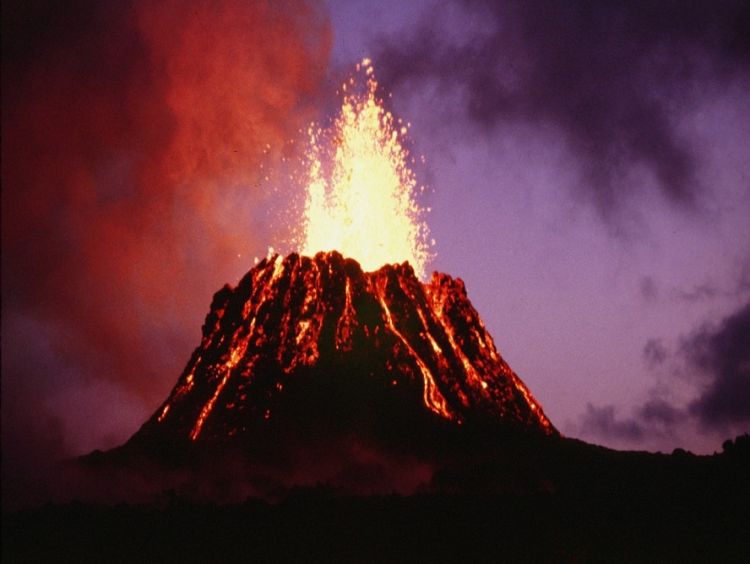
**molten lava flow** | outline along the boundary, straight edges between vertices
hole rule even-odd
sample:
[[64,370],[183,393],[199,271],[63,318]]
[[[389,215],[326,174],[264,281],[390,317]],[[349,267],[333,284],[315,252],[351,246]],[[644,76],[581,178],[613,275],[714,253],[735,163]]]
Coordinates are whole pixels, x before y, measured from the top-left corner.
[[[306,197],[302,253],[311,257],[319,251],[338,251],[357,260],[366,271],[373,271],[385,264],[409,261],[419,278],[424,278],[426,262],[430,256],[427,226],[421,218],[423,212],[414,199],[416,180],[408,165],[408,154],[401,141],[407,127],[395,128],[392,114],[384,110],[382,101],[376,97],[377,84],[369,58],[356,67],[365,75],[364,93],[357,93],[358,84],[353,78],[343,85],[344,92],[356,90],[345,95],[340,115],[327,135],[319,129],[310,128],[309,175]],[[332,156],[325,148],[328,144],[336,147]]]
[[339,350],[348,351],[352,350],[351,336],[352,334],[352,327],[356,322],[356,313],[352,304],[352,297],[351,282],[348,276],[345,283],[345,305],[344,310],[337,324],[336,335],[336,348]]
[[[351,78],[343,87],[345,95],[341,112],[329,133],[311,129],[310,163],[301,256],[294,253],[285,258],[271,252],[233,288],[227,286],[217,293],[203,328],[203,338],[167,401],[163,404],[144,433],[177,433],[178,437],[204,441],[257,432],[259,418],[264,426],[289,393],[295,402],[315,402],[319,390],[305,389],[312,375],[360,377],[370,386],[381,378],[389,387],[399,385],[399,397],[420,397],[426,409],[458,426],[471,420],[511,425],[553,435],[557,433],[528,389],[498,353],[477,312],[471,307],[462,280],[436,273],[429,283],[421,282],[430,253],[422,211],[414,199],[415,178],[402,143],[406,128],[395,129],[393,116],[383,109],[369,59],[356,66],[364,75],[364,92],[356,93],[360,85]],[[333,394],[331,401],[347,402]]]
[[440,391],[431,372],[424,361],[412,346],[404,335],[396,328],[385,292],[386,277],[375,282],[377,296],[383,310],[387,326],[390,330],[404,346],[416,363],[423,377],[423,400],[426,406],[437,414],[448,419],[454,419],[448,408],[447,403]]
[[[264,259],[233,288],[227,286],[217,293],[203,328],[203,338],[168,399],[154,415],[149,432],[172,433],[192,441],[208,441],[221,437],[244,436],[259,430],[258,425],[266,425],[289,393],[295,402],[315,399],[319,391],[303,388],[313,384],[312,374],[330,373],[350,379],[359,377],[370,385],[378,380],[389,387],[398,386],[399,397],[413,397],[440,418],[458,425],[473,421],[503,422],[551,435],[557,433],[526,386],[503,360],[469,300],[462,281],[436,272],[429,283],[419,282],[409,264],[387,265],[374,272],[363,272],[359,264],[332,251],[308,257],[292,254],[285,258],[275,255]],[[330,402],[349,401],[332,395]]]
[[192,430],[190,436],[191,440],[196,440],[200,433],[203,425],[206,419],[211,412],[217,399],[226,385],[228,380],[234,369],[245,354],[249,341],[252,336],[252,330],[248,336],[239,342],[233,343],[229,359],[224,364],[222,378],[208,402],[204,406]]

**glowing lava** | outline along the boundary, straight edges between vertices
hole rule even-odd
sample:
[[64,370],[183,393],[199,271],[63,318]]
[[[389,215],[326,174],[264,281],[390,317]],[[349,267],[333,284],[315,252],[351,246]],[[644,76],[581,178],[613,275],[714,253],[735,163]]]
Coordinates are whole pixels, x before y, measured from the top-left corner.
[[[272,253],[248,273],[236,287],[225,286],[215,297],[204,327],[203,338],[169,398],[143,431],[205,441],[252,435],[284,418],[286,396],[306,414],[329,411],[336,402],[348,404],[345,385],[320,405],[313,382],[343,375],[369,386],[373,406],[394,406],[405,397],[419,398],[431,413],[459,425],[469,421],[515,426],[552,436],[557,433],[525,385],[503,360],[468,298],[462,281],[436,272],[429,282],[422,281],[430,254],[423,212],[414,198],[416,183],[402,139],[407,127],[394,128],[394,119],[376,96],[377,85],[369,59],[356,66],[365,79],[362,86],[352,78],[344,86],[344,106],[329,132],[311,128],[302,253],[282,257]],[[343,429],[356,424],[359,410],[346,408],[350,420],[339,422]]]
[[424,279],[426,263],[430,256],[427,225],[422,218],[424,211],[415,201],[416,179],[408,164],[408,153],[401,143],[407,126],[396,127],[392,114],[384,109],[382,101],[376,97],[377,85],[370,60],[365,58],[355,69],[364,75],[364,86],[352,78],[341,87],[345,94],[340,114],[328,132],[311,127],[308,132],[310,137],[309,164],[303,235],[301,245],[302,255],[314,256],[317,252],[335,250],[358,261],[365,271],[374,271],[385,264],[409,261],[419,279]]
[[[420,282],[409,265],[387,265],[373,272],[363,272],[358,263],[335,252],[318,253],[314,258],[292,254],[284,258],[277,255],[264,259],[234,287],[227,286],[217,293],[205,323],[200,344],[169,397],[152,418],[151,430],[193,440],[215,440],[258,432],[284,408],[285,401],[316,401],[315,380],[329,374],[345,375],[345,380],[362,381],[375,395],[374,404],[390,405],[394,385],[400,394],[409,394],[436,416],[460,425],[468,421],[488,421],[536,430],[549,435],[557,433],[530,392],[502,358],[467,295],[462,281],[436,272],[428,283]],[[310,403],[305,414],[330,409],[338,402],[348,403],[344,388],[321,404]],[[297,400],[284,400],[289,394]]]

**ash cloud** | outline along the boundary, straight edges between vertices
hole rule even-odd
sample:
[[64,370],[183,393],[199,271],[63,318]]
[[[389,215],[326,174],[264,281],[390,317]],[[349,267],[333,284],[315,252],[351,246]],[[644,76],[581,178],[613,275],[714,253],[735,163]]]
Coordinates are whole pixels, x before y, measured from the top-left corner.
[[[750,5],[738,0],[718,2],[572,2],[467,0],[453,4],[479,22],[472,36],[457,41],[455,29],[435,11],[412,36],[381,39],[380,78],[390,87],[417,88],[429,84],[461,94],[464,118],[480,133],[492,133],[512,123],[524,123],[543,128],[551,126],[557,129],[578,161],[583,182],[581,188],[607,216],[627,193],[650,187],[673,203],[691,208],[701,187],[697,178],[701,162],[688,141],[680,137],[673,122],[674,111],[687,106],[711,88],[728,86],[735,80],[750,77]],[[651,182],[633,183],[633,174],[644,174]]]
[[646,363],[652,368],[664,363],[668,355],[665,345],[661,339],[652,338],[648,340],[643,349],[643,356]]
[[703,434],[728,434],[746,432],[750,424],[750,303],[746,303],[716,324],[705,324],[683,339],[676,354],[670,354],[661,339],[649,339],[643,349],[644,362],[653,370],[667,363],[677,362],[681,368],[674,373],[678,375],[696,377],[700,387],[698,393],[686,404],[678,405],[659,396],[654,389],[644,403],[632,409],[630,416],[617,418],[614,405],[598,406],[588,404],[585,413],[579,417],[580,427],[575,430],[601,439],[620,440],[635,444],[642,443],[653,437],[675,438],[683,425],[690,424]]
[[[4,1],[2,24],[2,125],[3,479],[19,459],[77,453],[98,431],[95,419],[75,432],[68,419],[72,408],[57,401],[61,392],[98,394],[97,383],[105,383],[112,392],[103,401],[120,402],[101,409],[149,411],[161,400],[199,339],[201,321],[213,292],[252,266],[250,252],[264,249],[271,242],[252,225],[252,216],[270,199],[259,187],[261,163],[282,157],[280,148],[312,117],[327,64],[331,33],[323,13],[305,2],[259,3],[238,0],[100,2],[82,0],[74,3]],[[41,346],[49,362],[33,362]],[[12,454],[6,457],[6,445],[15,445]],[[112,439],[111,430],[103,433],[102,440]]]
[[704,326],[683,342],[682,352],[704,379],[703,389],[699,397],[689,404],[689,412],[708,428],[723,429],[732,425],[750,425],[750,303],[748,303],[721,321],[717,327]]
[[586,411],[579,417],[579,427],[575,429],[576,432],[600,440],[615,441],[624,446],[640,445],[650,443],[656,440],[668,439],[672,442],[677,439],[679,430],[688,421],[689,415],[686,410],[675,406],[671,402],[656,396],[652,396],[643,404],[632,409],[630,415],[618,416],[616,406],[611,404],[602,406],[587,404]]
[[581,418],[581,428],[587,433],[596,436],[611,439],[618,439],[632,442],[639,441],[644,438],[645,432],[643,427],[639,422],[632,418],[618,418],[615,413],[615,406],[609,405],[599,407],[588,403],[586,407],[586,411]]
[[646,276],[641,279],[640,284],[640,291],[641,295],[645,301],[650,302],[654,302],[658,299],[659,295],[659,289],[656,282],[652,276]]
[[675,407],[668,401],[658,398],[650,398],[644,405],[639,408],[637,412],[641,420],[646,423],[659,425],[665,428],[670,429],[678,423],[684,420],[685,416],[683,411]]

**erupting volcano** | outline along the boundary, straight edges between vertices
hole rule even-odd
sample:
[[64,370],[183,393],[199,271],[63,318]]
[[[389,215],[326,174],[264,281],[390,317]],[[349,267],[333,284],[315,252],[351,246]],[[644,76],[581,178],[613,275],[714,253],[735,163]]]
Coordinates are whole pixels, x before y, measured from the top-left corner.
[[310,142],[304,224],[304,233],[297,244],[304,254],[311,256],[320,251],[337,251],[358,261],[365,270],[374,270],[387,263],[409,262],[419,278],[424,278],[426,263],[430,256],[427,225],[423,219],[424,211],[415,201],[416,178],[409,165],[409,154],[401,142],[409,127],[398,119],[395,124],[392,114],[384,109],[382,100],[377,98],[377,86],[370,60],[365,58],[355,69],[364,76],[364,81],[351,78],[341,86],[345,94],[340,116],[328,131],[313,127],[309,129]]
[[500,355],[468,297],[463,281],[436,272],[428,282],[420,281],[431,251],[422,209],[414,198],[416,184],[401,138],[406,132],[383,107],[369,60],[356,67],[365,77],[363,93],[354,78],[344,84],[345,97],[341,115],[328,132],[312,127],[303,236],[299,240],[305,254],[270,254],[245,275],[235,287],[226,286],[216,294],[203,328],[202,340],[166,401],[125,446],[153,448],[234,445],[258,460],[272,458],[288,460],[290,452],[319,443],[355,442],[380,452],[416,453],[428,448],[432,461],[444,436],[476,429],[540,436],[558,435],[537,401]]
[[[2,562],[750,562],[750,434],[727,440],[713,456],[691,453],[750,425],[750,315],[745,220],[748,132],[746,83],[750,79],[749,2],[557,2],[393,2],[363,6],[341,0],[150,2],[12,2],[3,7],[3,190]],[[416,121],[398,119],[367,58],[340,84],[333,106],[321,91],[343,63],[368,48],[382,58],[387,85]],[[528,383],[546,382],[554,424],[519,375],[526,356]],[[647,233],[625,249],[619,234],[635,225]],[[671,453],[616,450],[577,437],[638,449],[675,448]]]
[[284,259],[278,255],[265,259],[248,273],[234,289],[228,286],[216,294],[204,326],[202,340],[169,398],[140,432],[196,441],[221,440],[256,432],[280,413],[286,413],[285,396],[301,379],[315,385],[314,373],[334,372],[349,380],[349,386],[360,385],[377,393],[422,399],[423,407],[439,417],[459,425],[468,421],[501,423],[550,434],[555,432],[538,403],[500,355],[467,297],[463,282],[436,272],[428,284],[419,282],[408,264],[385,266],[374,272],[364,273],[356,261],[333,252],[319,253],[313,258],[292,254]]

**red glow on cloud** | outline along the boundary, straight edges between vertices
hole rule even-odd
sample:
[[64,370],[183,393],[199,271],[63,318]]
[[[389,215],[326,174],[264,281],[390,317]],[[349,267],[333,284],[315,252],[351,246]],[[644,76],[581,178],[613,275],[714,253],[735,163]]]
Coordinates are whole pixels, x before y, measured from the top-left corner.
[[[238,265],[237,253],[267,244],[252,232],[250,211],[267,197],[259,186],[261,161],[279,157],[279,150],[309,119],[327,63],[330,35],[327,23],[318,10],[303,4],[227,1],[190,3],[176,2],[76,6],[4,6],[2,170],[3,304],[7,309],[52,328],[53,348],[82,383],[104,378],[140,396],[151,409],[178,373],[195,338],[211,292],[247,269],[249,256]],[[7,384],[23,375],[3,373]],[[50,28],[37,27],[41,17]],[[54,381],[52,374],[37,377]]]

